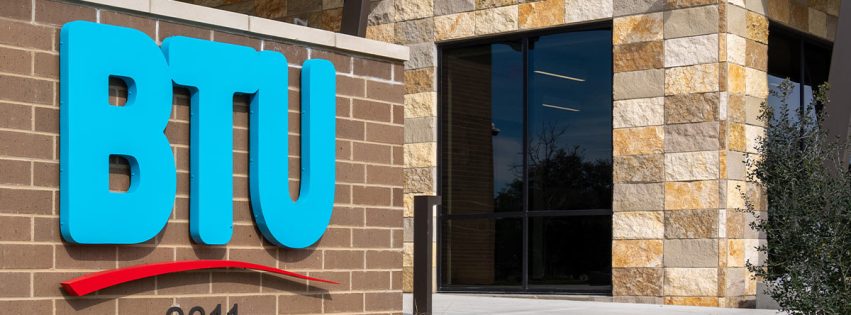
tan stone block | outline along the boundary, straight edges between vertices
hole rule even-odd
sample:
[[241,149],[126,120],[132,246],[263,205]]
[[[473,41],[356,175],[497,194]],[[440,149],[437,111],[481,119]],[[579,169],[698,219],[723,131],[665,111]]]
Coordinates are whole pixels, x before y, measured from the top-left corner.
[[613,16],[613,0],[565,0],[565,23],[573,23],[589,21],[610,18]]
[[665,67],[676,67],[718,62],[719,60],[719,38],[718,34],[708,34],[710,35],[694,36],[682,38],[666,39],[664,42],[664,51]]
[[809,10],[805,3],[801,3],[801,1],[791,1],[790,10],[790,16],[789,23],[792,27],[802,31],[806,31],[809,29],[808,24],[809,14]]
[[615,16],[634,15],[649,12],[662,11],[665,7],[665,1],[649,0],[618,0],[613,2],[614,7],[613,12]]
[[706,123],[678,124],[665,126],[665,151],[669,153],[680,152],[705,151],[715,150],[719,149],[720,145],[719,139],[721,134],[720,131],[720,124],[717,122],[708,122]]
[[718,291],[718,273],[717,268],[667,268],[665,271],[665,284],[664,291],[666,296],[715,296]]
[[697,306],[710,307],[719,307],[719,298],[715,297],[664,297],[664,304],[671,305]]
[[716,239],[680,239],[676,240],[665,240],[664,249],[664,267],[694,268],[701,267],[717,267],[719,259],[718,256],[718,247]]
[[692,66],[672,68],[665,70],[665,94],[669,95],[714,92],[719,90],[719,65],[715,63],[711,64],[705,64]]
[[767,73],[762,71],[751,68],[745,68],[746,92],[747,95],[752,96],[759,98],[767,98],[769,94],[767,78]]
[[720,174],[719,167],[719,155],[717,151],[702,151],[698,152],[665,153],[665,168],[667,181],[680,181],[699,180],[718,179]]
[[428,117],[433,117],[437,116],[436,101],[436,92],[424,92],[420,93],[408,94],[404,95],[405,113],[405,118]]
[[476,9],[482,9],[498,7],[513,4],[517,2],[516,0],[476,0]]
[[500,33],[517,30],[518,26],[518,6],[512,5],[477,11],[474,14],[475,34],[482,35]]
[[436,166],[436,143],[432,142],[424,143],[406,144],[404,145],[405,167],[431,167]]
[[613,216],[613,239],[661,239],[664,235],[664,230],[663,213],[660,211],[653,211],[649,212],[616,212]]
[[768,5],[766,10],[767,15],[769,18],[785,24],[789,23],[790,16],[790,12],[791,0],[774,0],[772,1],[768,1]]
[[565,11],[564,4],[565,6],[564,0],[543,0],[538,2],[523,3],[518,6],[518,24],[520,29],[531,28],[538,28],[563,24]]
[[745,267],[745,245],[744,240],[740,239],[728,239],[727,242],[727,261],[726,265],[729,267]]
[[392,43],[395,42],[395,26],[392,24],[382,24],[378,25],[371,25],[367,27],[366,33],[366,37],[370,39]]
[[729,128],[727,133],[728,137],[727,142],[729,149],[741,152],[746,152],[746,147],[745,125],[738,123],[728,123]]
[[665,210],[700,209],[719,208],[719,188],[718,181],[711,180],[709,181],[679,182],[665,182]]
[[612,271],[612,294],[615,296],[659,296],[663,294],[662,290],[663,286],[663,271],[659,268],[614,268]]
[[825,12],[817,10],[813,8],[809,8],[808,12],[809,16],[808,18],[809,24],[808,22],[809,33],[823,38],[827,38],[827,32],[828,28],[827,23],[827,15]]
[[765,137],[765,128],[757,126],[745,125],[744,128],[745,129],[746,147],[748,153],[759,153],[758,147],[760,144],[761,139]]
[[745,65],[751,68],[762,71],[767,71],[768,61],[768,45],[751,40],[746,40],[746,56],[747,56]]
[[726,208],[728,208],[736,210],[745,209],[745,200],[743,195],[747,189],[746,183],[743,181],[727,180],[727,191],[726,195],[727,197]]
[[651,184],[615,184],[613,188],[613,211],[633,211],[650,210],[655,211],[662,210],[664,206],[663,184],[659,183],[653,183]]
[[658,96],[657,98],[639,99],[620,101],[615,101],[613,105],[613,128],[622,128],[639,127],[660,125],[664,124],[664,98]]
[[664,180],[664,161],[662,153],[653,155],[614,156],[614,170],[613,172],[614,182],[619,183],[654,182],[660,182]]
[[664,134],[662,126],[651,126],[649,127],[615,129],[613,132],[613,148],[615,156],[650,154],[663,153]]
[[[429,67],[427,68],[416,69],[410,70],[406,70],[404,74],[405,78],[405,94],[413,94],[425,92],[435,92],[435,68]],[[368,81],[371,83],[374,81]]]
[[393,24],[395,29],[394,31],[396,38],[395,42],[401,44],[411,44],[434,41],[434,18],[424,18],[423,19],[419,19],[400,22]]
[[475,17],[474,13],[460,13],[458,14],[454,14],[435,17],[434,21],[435,27],[435,40],[443,40],[474,36],[475,34]]
[[663,241],[659,240],[614,240],[612,244],[612,268],[627,267],[659,267],[662,265],[663,245]]
[[475,0],[434,0],[434,15],[436,16],[445,15],[475,10]]
[[737,296],[746,295],[746,282],[749,277],[749,273],[746,268],[725,268],[725,277],[724,282],[725,292],[726,296]]
[[760,14],[753,12],[747,12],[746,18],[747,26],[747,38],[763,43],[768,43],[768,19],[764,16]]
[[615,100],[659,97],[664,95],[665,73],[664,69],[654,69],[650,70],[614,73],[613,89],[613,95]]
[[718,210],[681,210],[677,211],[670,211],[665,214],[665,237],[669,239],[708,238],[718,237],[719,217]]
[[747,40],[740,36],[733,34],[726,34],[726,61],[740,65],[746,65],[746,59],[748,58],[746,49],[747,47]]
[[652,69],[659,69],[663,67],[663,58],[664,54],[662,41],[652,41],[650,42],[645,42],[621,45],[616,45],[613,52],[614,64],[614,72],[625,72]]
[[671,124],[714,121],[718,118],[720,99],[718,93],[706,93],[704,94],[686,94],[669,96],[665,98],[665,119],[666,123]]
[[730,93],[741,94],[745,94],[746,88],[745,67],[732,63],[727,63],[727,74],[726,91]]
[[429,17],[433,14],[433,1],[409,0],[394,0],[394,5],[398,20],[411,20]]
[[613,26],[613,44],[617,45],[649,41],[657,41],[663,39],[663,18],[662,13],[653,13],[651,14],[630,16],[615,18]]
[[674,38],[719,33],[719,10],[717,5],[704,6],[684,9],[673,10],[665,12],[664,34],[665,38]]

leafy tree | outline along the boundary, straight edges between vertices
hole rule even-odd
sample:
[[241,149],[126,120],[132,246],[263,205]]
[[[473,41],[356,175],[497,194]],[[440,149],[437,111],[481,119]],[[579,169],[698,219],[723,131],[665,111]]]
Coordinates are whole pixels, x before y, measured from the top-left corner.
[[832,139],[820,125],[824,118],[820,106],[829,106],[826,96],[827,86],[823,86],[813,102],[802,108],[789,110],[788,98],[792,89],[792,83],[784,82],[772,94],[781,100],[780,110],[764,105],[762,117],[767,125],[766,136],[759,139],[758,156],[748,157],[749,180],[762,184],[768,198],[767,215],[763,215],[755,205],[757,201],[745,195],[747,212],[757,217],[750,227],[764,233],[768,244],[756,248],[765,258],[761,263],[748,261],[748,269],[766,284],[766,293],[776,300],[784,311],[794,314],[851,314],[851,177],[840,150],[839,140]]

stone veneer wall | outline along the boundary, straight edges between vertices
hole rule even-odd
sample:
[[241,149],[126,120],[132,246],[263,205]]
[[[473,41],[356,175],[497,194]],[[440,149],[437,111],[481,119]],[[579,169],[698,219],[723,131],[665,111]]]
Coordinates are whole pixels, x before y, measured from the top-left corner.
[[[180,305],[186,313],[194,306],[203,306],[209,314],[217,303],[226,310],[236,302],[242,314],[350,313],[397,314],[402,312],[402,255],[403,107],[402,62],[394,59],[372,57],[331,47],[293,42],[286,39],[206,25],[155,15],[72,2],[43,0],[1,0],[0,5],[0,308],[6,314],[163,314],[171,305]],[[191,243],[188,226],[189,188],[189,98],[185,89],[175,88],[172,114],[165,132],[171,143],[177,165],[177,194],[173,214],[163,232],[145,244],[121,246],[105,245],[72,245],[59,238],[59,176],[58,151],[59,127],[58,36],[61,25],[76,19],[130,27],[144,32],[158,42],[169,36],[181,35],[277,51],[287,55],[290,77],[290,177],[291,188],[298,188],[300,67],[307,58],[331,59],[337,71],[337,182],[334,209],[329,229],[318,243],[306,249],[284,249],[264,241],[256,227],[250,210],[248,184],[248,112],[246,96],[234,98],[234,237],[227,246],[202,246]],[[97,271],[146,263],[189,259],[234,259],[276,267],[340,282],[334,285],[295,280],[252,271],[222,270],[181,273],[149,278],[113,287],[82,298],[69,297],[60,289],[59,282]],[[126,168],[111,168],[111,189],[127,188]],[[233,15],[223,16],[213,9],[190,7],[208,20],[233,21]],[[110,100],[115,104],[123,104],[127,94],[121,83],[112,81]],[[352,42],[365,45],[366,40],[358,39]],[[321,33],[333,39],[335,34]]]
[[761,209],[765,209],[765,199],[757,185],[746,181],[744,160],[762,131],[763,123],[757,119],[760,104],[767,96],[767,16],[828,39],[834,34],[839,1],[679,0],[383,0],[372,10],[367,37],[410,46],[411,58],[405,65],[405,257],[403,271],[405,291],[411,290],[412,218],[411,196],[436,193],[436,42],[606,19],[614,20],[614,162],[613,293],[615,301],[735,307],[752,307],[757,285],[745,269],[745,261],[759,262],[755,247],[764,240],[747,226],[752,219],[735,209],[744,207],[741,191],[754,198]]

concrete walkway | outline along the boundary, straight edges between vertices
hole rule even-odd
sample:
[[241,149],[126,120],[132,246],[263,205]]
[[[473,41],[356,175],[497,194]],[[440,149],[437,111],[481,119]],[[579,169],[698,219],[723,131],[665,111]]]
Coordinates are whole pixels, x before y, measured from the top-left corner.
[[[433,299],[433,315],[450,314],[552,314],[605,315],[659,314],[670,315],[771,315],[781,314],[776,311],[770,310],[733,309],[639,304],[615,303],[525,298],[499,297],[480,295],[448,294],[434,294]],[[411,294],[404,294],[403,310],[404,314],[412,314],[412,298]]]

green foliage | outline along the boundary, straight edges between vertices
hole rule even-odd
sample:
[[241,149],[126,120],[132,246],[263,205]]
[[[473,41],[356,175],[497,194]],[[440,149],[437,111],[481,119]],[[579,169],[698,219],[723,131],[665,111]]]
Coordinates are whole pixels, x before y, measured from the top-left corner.
[[785,82],[772,94],[782,100],[782,110],[773,110],[764,104],[762,118],[767,124],[766,136],[760,139],[758,149],[760,156],[749,156],[749,179],[762,184],[768,197],[768,215],[756,208],[754,200],[746,197],[748,212],[757,217],[750,227],[766,235],[768,244],[758,247],[762,262],[748,261],[748,268],[766,284],[768,294],[778,302],[783,310],[793,314],[851,314],[851,178],[846,164],[840,156],[841,148],[836,140],[829,137],[820,125],[824,117],[814,109],[817,105],[828,104],[826,97],[827,86],[821,88],[813,103],[800,110],[789,110],[787,100],[793,85]]

